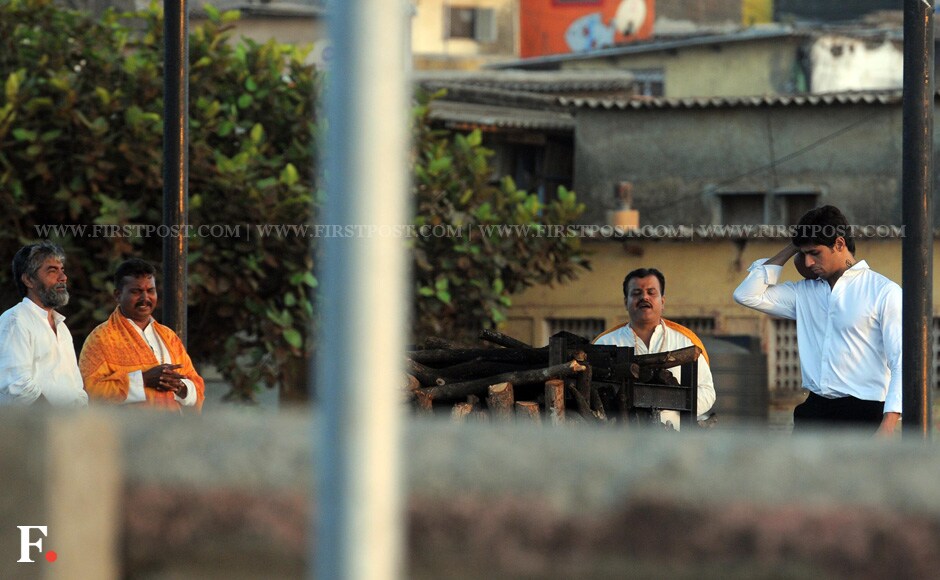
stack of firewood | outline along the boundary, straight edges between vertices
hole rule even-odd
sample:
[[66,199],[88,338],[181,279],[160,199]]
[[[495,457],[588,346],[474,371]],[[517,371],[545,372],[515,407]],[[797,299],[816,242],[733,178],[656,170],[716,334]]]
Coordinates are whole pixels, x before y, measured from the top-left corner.
[[418,414],[449,414],[453,419],[506,420],[514,417],[539,422],[546,420],[555,425],[572,420],[592,423],[638,421],[651,416],[638,411],[632,385],[663,385],[680,390],[679,381],[666,369],[694,361],[700,352],[696,347],[652,355],[634,356],[632,347],[594,346],[581,337],[565,332],[554,335],[547,347],[536,348],[509,336],[485,329],[479,338],[493,346],[472,348],[459,346],[438,338],[427,339],[424,349],[409,351],[406,361],[407,396]]

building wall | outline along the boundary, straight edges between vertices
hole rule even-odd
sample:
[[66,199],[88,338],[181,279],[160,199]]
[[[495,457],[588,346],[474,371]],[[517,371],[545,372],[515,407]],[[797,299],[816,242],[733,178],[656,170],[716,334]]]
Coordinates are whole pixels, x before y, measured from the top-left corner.
[[[582,219],[586,223],[605,223],[606,211],[619,206],[614,193],[619,182],[628,181],[634,185],[634,208],[640,210],[640,224],[719,224],[719,193],[755,191],[769,193],[802,188],[819,190],[819,202],[839,205],[856,224],[900,224],[900,190],[902,122],[900,104],[892,105],[865,105],[648,109],[579,109],[576,115],[575,190],[589,208]],[[781,224],[774,203],[769,203],[766,219],[759,223]]]
[[903,84],[903,46],[888,40],[875,41],[836,35],[825,35],[815,40],[809,51],[811,66],[811,90],[816,93],[852,90],[866,90],[900,88]]
[[[413,0],[416,11],[412,21],[412,46],[418,68],[440,68],[434,66],[435,61],[457,60],[456,68],[460,68],[459,61],[464,60],[479,64],[495,58],[510,59],[518,56],[517,10],[515,0]],[[456,38],[445,38],[445,15],[447,7],[469,7],[494,9],[496,16],[496,38],[494,42],[478,42],[472,39]]]
[[570,61],[561,64],[564,69],[591,69],[662,70],[664,77],[664,97],[679,98],[709,96],[730,96],[793,93],[797,89],[799,71],[797,67],[798,50],[803,41],[800,37],[778,38],[730,43],[699,47],[691,47],[659,52],[598,59]]
[[[582,272],[577,280],[558,285],[533,287],[514,297],[505,331],[512,336],[536,346],[546,345],[549,337],[546,320],[556,318],[604,318],[606,328],[625,322],[627,317],[623,301],[622,282],[627,272],[640,267],[656,267],[665,274],[666,284],[664,316],[668,318],[715,317],[715,336],[743,335],[760,337],[766,348],[770,317],[736,304],[732,298],[733,291],[744,278],[752,261],[774,255],[787,243],[787,239],[719,240],[656,240],[648,239],[623,242],[610,240],[589,242],[584,245],[590,253],[592,270]],[[867,261],[870,268],[901,284],[901,239],[857,239],[856,257]],[[782,281],[795,281],[801,279],[793,266],[784,267]],[[940,315],[940,294],[934,293],[933,316]],[[933,287],[940,285],[940,270],[934,268]],[[940,255],[940,242],[934,242],[934,255]]]
[[[330,57],[330,43],[328,39],[327,24],[324,18],[302,15],[283,17],[267,16],[243,13],[235,25],[235,31],[231,38],[234,43],[243,38],[249,38],[259,43],[265,43],[272,39],[279,43],[303,46],[310,46],[311,50],[307,57],[307,62],[321,68],[328,68]],[[204,22],[204,17],[198,12],[190,17],[191,27],[197,26]]]

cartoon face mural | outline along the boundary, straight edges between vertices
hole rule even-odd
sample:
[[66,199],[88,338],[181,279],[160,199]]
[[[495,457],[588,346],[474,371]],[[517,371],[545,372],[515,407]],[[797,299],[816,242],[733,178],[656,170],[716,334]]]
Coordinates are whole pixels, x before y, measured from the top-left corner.
[[521,26],[521,55],[525,57],[572,52],[580,52],[598,49],[649,37],[653,29],[655,0],[550,0],[521,0],[520,22]]
[[574,52],[582,52],[614,45],[614,27],[603,24],[601,13],[593,13],[581,17],[572,22],[565,33],[565,41],[569,49]]

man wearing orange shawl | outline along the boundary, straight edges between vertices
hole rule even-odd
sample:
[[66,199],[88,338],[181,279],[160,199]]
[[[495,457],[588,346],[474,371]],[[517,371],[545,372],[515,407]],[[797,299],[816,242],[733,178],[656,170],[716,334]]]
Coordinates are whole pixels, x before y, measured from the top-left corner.
[[204,381],[195,370],[182,342],[171,329],[156,322],[151,315],[157,304],[154,266],[137,258],[124,261],[116,270],[114,295],[118,305],[107,321],[95,328],[85,341],[78,361],[85,388],[91,401],[118,404],[135,404],[180,412],[184,409],[200,412],[204,399]]

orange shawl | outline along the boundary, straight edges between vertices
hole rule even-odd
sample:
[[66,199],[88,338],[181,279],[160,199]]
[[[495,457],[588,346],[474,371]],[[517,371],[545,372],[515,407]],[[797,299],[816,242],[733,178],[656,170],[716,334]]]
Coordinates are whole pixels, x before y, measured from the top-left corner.
[[[125,401],[130,388],[129,372],[143,371],[159,364],[153,351],[133,326],[133,322],[124,317],[117,307],[107,321],[97,326],[87,338],[80,353],[79,366],[85,388],[90,400],[117,403]],[[193,409],[200,412],[205,397],[203,380],[196,371],[181,341],[171,329],[153,321],[154,330],[166,346],[173,363],[183,365],[177,372],[193,382],[197,390],[197,401]],[[183,407],[174,399],[173,393],[145,387],[146,403],[139,404],[166,410],[178,410]]]

